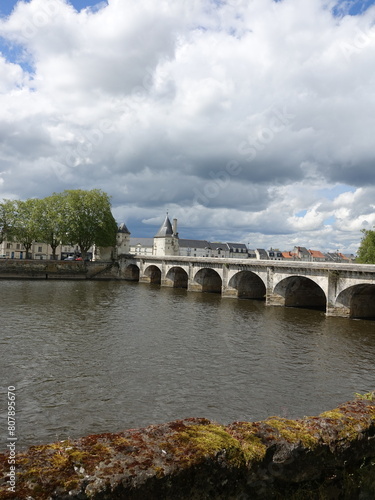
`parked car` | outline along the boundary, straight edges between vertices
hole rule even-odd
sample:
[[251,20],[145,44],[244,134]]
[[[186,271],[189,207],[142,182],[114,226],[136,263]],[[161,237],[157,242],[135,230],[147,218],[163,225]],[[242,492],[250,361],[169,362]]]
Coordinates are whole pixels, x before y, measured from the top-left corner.
[[67,257],[63,260],[68,261],[81,261],[83,260],[82,257],[74,255],[71,255]]

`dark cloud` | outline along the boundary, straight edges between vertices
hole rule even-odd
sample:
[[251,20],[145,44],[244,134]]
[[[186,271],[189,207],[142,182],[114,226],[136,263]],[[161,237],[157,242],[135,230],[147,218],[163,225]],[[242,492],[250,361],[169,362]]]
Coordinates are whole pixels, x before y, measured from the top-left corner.
[[149,236],[167,210],[181,221],[182,236],[259,242],[253,246],[291,246],[295,243],[325,249],[339,248],[356,251],[362,226],[375,224],[373,198],[374,172],[373,129],[374,74],[373,53],[375,43],[374,8],[369,8],[359,15],[334,15],[316,0],[277,2],[270,0],[215,2],[184,2],[140,0],[136,3],[110,0],[94,9],[78,11],[62,0],[35,0],[19,4],[10,17],[0,19],[0,36],[15,49],[0,56],[0,197],[33,197],[73,188],[102,188],[111,195],[116,218],[127,223],[133,234]]

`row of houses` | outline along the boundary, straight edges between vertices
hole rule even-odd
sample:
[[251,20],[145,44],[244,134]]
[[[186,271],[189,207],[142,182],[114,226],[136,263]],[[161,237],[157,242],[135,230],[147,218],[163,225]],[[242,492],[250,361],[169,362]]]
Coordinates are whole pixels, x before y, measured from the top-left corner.
[[[183,256],[219,258],[255,259],[262,260],[280,260],[320,262],[353,262],[356,257],[352,254],[344,254],[340,252],[324,253],[317,250],[313,250],[298,246],[294,247],[292,251],[282,251],[272,248],[268,250],[260,248],[250,249],[244,243],[217,242],[210,242],[206,240],[184,239],[179,239],[179,255]],[[143,256],[155,255],[154,238],[142,238],[130,237],[130,253]]]
[[[250,249],[243,243],[237,243],[190,239],[179,238],[177,230],[177,218],[171,224],[168,215],[153,238],[142,238],[132,237],[125,224],[120,224],[118,228],[117,247],[114,252],[102,252],[98,249],[92,248],[88,256],[94,259],[124,253],[147,256],[152,255],[174,255],[204,258],[232,258],[241,259],[307,261],[314,262],[351,262],[355,259],[355,255],[345,255],[339,252],[325,253],[296,245],[291,251],[282,251],[272,248],[268,250],[260,248]],[[0,258],[25,259],[27,254],[21,243],[4,241],[0,245]],[[51,248],[47,243],[34,242],[29,252],[29,256],[33,259],[49,260],[53,258]],[[62,260],[79,254],[79,246],[60,245],[56,250],[57,259]]]
[[212,242],[206,240],[186,239],[180,238],[177,229],[177,219],[173,219],[172,225],[167,215],[159,230],[153,238],[142,238],[130,237],[129,241],[131,254],[142,255],[172,255],[187,256],[203,258],[228,258],[247,259],[270,260],[288,260],[318,262],[351,262],[355,260],[355,255],[345,255],[338,251],[331,253],[323,253],[317,250],[312,250],[300,246],[296,246],[290,251],[282,251],[272,248],[268,250],[259,248],[253,249],[248,248],[244,243]]
[[[33,242],[27,257],[25,248],[21,243],[5,240],[0,245],[0,258],[13,259],[24,259],[29,258],[37,260],[48,260],[53,258],[52,249],[47,243],[41,242]],[[79,249],[78,245],[73,246],[65,245],[59,245],[56,250],[56,255],[60,261],[72,256],[79,255]]]

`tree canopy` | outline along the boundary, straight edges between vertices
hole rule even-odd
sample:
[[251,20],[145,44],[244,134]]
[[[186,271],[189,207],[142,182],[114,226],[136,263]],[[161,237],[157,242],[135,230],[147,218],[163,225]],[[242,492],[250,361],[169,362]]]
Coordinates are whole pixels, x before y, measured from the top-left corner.
[[40,240],[40,229],[38,223],[38,217],[40,201],[39,199],[27,199],[29,200],[22,201],[18,200],[14,202],[15,211],[15,215],[13,223],[12,232],[13,238],[24,245],[27,257],[29,257],[29,252],[33,242],[34,241]]
[[15,209],[14,202],[10,200],[4,200],[0,204],[0,244],[6,239],[12,239],[12,229],[14,225]]
[[28,254],[33,241],[48,243],[51,247],[54,258],[56,258],[56,248],[61,244],[79,245],[82,257],[85,258],[90,247],[95,244],[99,246],[114,246],[116,242],[117,225],[111,211],[110,197],[99,189],[89,190],[66,190],[61,193],[55,193],[43,199],[34,198],[23,201],[16,201],[4,200],[0,205],[0,243],[5,239],[14,239],[23,244]]
[[95,189],[90,191],[76,190],[67,190],[62,193],[62,198],[63,212],[68,221],[66,235],[66,240],[71,244],[78,244],[80,248],[82,256],[85,257],[90,247],[94,244],[101,246],[114,246],[116,242],[117,224],[111,212],[110,200],[107,194],[99,190]]
[[363,235],[357,254],[357,262],[361,263],[374,264],[375,262],[375,231],[363,229],[362,231]]

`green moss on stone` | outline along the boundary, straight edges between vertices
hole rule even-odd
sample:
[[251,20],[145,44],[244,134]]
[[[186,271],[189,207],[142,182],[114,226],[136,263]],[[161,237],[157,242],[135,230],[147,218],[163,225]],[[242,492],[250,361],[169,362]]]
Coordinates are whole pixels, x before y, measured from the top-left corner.
[[238,467],[245,464],[245,460],[243,451],[239,442],[228,433],[223,426],[212,424],[205,425],[186,425],[173,435],[173,439],[162,445],[176,457],[180,457],[180,461],[190,464],[196,463],[202,460],[202,458],[215,457],[219,452],[224,452],[228,463],[234,467]]
[[276,429],[281,437],[290,443],[294,443],[299,442],[304,446],[311,449],[315,447],[318,443],[319,439],[312,431],[308,426],[305,421],[297,420],[291,420],[279,417],[269,417],[265,422],[270,426]]
[[366,394],[355,393],[355,397],[358,399],[362,400],[366,400],[375,401],[375,391],[371,391],[373,392],[365,393]]
[[339,439],[343,439],[351,441],[357,439],[362,427],[363,422],[361,414],[356,417],[351,416],[344,413],[339,409],[333,409],[335,410],[323,412],[319,417],[327,419],[334,421],[332,423],[337,430],[337,435]]
[[346,417],[345,416],[339,409],[335,409],[333,410],[327,411],[320,414],[319,416],[323,418],[339,420],[340,420]]
[[246,438],[242,446],[244,453],[245,458],[247,463],[254,461],[261,461],[264,457],[266,453],[267,448],[260,438],[254,435],[249,434]]
[[266,444],[264,444],[262,440],[257,434],[258,430],[256,424],[249,422],[237,422],[228,427],[229,431],[240,443],[247,466],[251,462],[260,462],[265,456],[267,448]]

